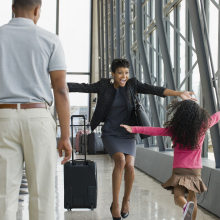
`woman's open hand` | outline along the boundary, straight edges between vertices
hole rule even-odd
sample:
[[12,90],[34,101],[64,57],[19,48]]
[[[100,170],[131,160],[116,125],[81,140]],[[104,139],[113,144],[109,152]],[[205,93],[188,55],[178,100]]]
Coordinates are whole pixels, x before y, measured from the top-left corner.
[[193,92],[186,91],[184,92],[180,92],[182,93],[178,96],[184,100],[186,100],[190,99],[194,101],[199,101],[191,96],[191,95],[195,93]]
[[126,125],[120,125],[120,126],[125,128],[128,132],[132,133],[132,128],[130,126]]

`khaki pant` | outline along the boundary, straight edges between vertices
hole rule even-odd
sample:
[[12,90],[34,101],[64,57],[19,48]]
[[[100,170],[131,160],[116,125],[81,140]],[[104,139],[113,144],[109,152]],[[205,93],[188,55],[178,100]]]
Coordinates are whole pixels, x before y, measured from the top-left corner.
[[16,215],[18,204],[18,199],[23,170],[23,163],[25,160],[25,167],[28,184],[29,194],[29,220],[55,220],[55,211],[54,207],[56,155],[56,145],[55,132],[56,126],[49,110],[45,109],[36,108],[34,109],[19,110],[15,109],[0,109],[0,220],[16,220]]

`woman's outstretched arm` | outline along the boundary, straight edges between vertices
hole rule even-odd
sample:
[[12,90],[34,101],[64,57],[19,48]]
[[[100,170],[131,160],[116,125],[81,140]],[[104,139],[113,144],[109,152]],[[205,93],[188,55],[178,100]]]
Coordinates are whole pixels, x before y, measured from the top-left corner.
[[166,89],[163,94],[163,95],[168,96],[176,96],[182,98],[183,100],[187,100],[190,99],[195,101],[199,101],[191,96],[191,95],[195,93],[187,91],[181,92],[168,89]]
[[74,92],[89,93],[98,93],[100,88],[100,81],[97,82],[92,84],[80,83],[82,84],[78,83],[67,83],[68,89],[69,87],[69,92]]
[[154,127],[139,127],[137,126],[133,127],[126,125],[121,125],[121,127],[124,127],[128,132],[132,133],[136,133],[148,135],[153,136],[171,136],[171,135],[168,128]]
[[195,94],[192,92],[187,91],[181,92],[172,90],[168,89],[167,89],[163,87],[156,86],[145,83],[143,83],[137,80],[137,93],[148,94],[156,95],[161,97],[172,96],[176,96],[182,98],[184,100],[190,99],[196,101],[197,101],[196,99],[192,98],[191,94]]

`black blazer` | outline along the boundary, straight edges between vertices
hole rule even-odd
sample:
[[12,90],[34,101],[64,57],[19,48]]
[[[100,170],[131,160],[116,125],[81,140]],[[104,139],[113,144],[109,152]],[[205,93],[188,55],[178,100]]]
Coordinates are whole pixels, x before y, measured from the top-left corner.
[[[75,83],[67,83],[70,92],[93,93],[97,93],[98,95],[98,99],[96,108],[93,116],[91,122],[91,127],[92,131],[101,123],[99,122],[104,122],[106,117],[108,114],[110,110],[116,94],[116,90],[113,85],[113,84],[110,83],[110,79],[109,79],[104,78],[99,81],[93,84],[89,84],[81,83],[83,84]],[[130,85],[135,93],[148,94],[156,95],[164,98],[163,93],[166,88],[150,85],[146,83],[142,83],[139,81],[134,77],[129,79],[124,87],[119,87],[126,100],[129,115],[131,115],[129,125],[131,126],[135,126],[137,125],[136,118],[134,111],[134,105],[131,93],[128,87],[128,85]]]

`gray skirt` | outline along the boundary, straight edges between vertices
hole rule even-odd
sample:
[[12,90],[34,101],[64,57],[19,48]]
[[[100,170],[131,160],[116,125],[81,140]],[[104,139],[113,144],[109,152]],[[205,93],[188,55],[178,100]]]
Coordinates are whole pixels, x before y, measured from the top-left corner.
[[132,155],[134,158],[136,155],[136,140],[133,138],[123,138],[112,136],[103,136],[102,139],[104,146],[106,150],[111,157],[116,153],[120,152],[128,155]]

